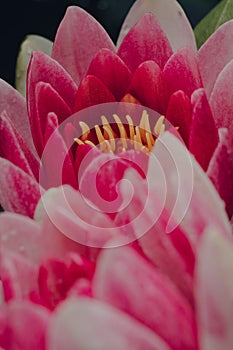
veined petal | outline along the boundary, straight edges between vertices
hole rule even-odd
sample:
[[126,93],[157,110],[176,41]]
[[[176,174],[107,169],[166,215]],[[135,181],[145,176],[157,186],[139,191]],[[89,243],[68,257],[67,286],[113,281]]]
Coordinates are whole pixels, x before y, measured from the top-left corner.
[[196,276],[196,284],[195,288],[197,315],[197,321],[201,349],[222,350],[231,350],[233,346],[233,335],[232,331],[233,313],[233,305],[232,301],[233,289],[233,246],[232,241],[223,235],[211,225],[206,231],[202,239],[197,253]]
[[116,102],[116,99],[104,83],[94,75],[87,75],[81,82],[79,86],[77,91],[75,105],[74,109],[76,112],[82,109],[95,105],[108,102]]
[[[170,280],[157,269],[150,264],[131,248],[121,247],[110,251],[110,250],[103,251],[98,260],[97,267],[93,282],[93,292],[95,297],[120,309],[152,329],[155,333],[166,341],[174,350],[197,349],[195,330],[194,314],[189,303],[176,287],[172,284]],[[179,328],[183,330],[182,335],[179,331]]]
[[191,98],[193,111],[192,114],[192,118],[191,129],[189,139],[189,150],[193,153],[195,157],[206,172],[210,160],[216,147],[218,143],[218,135],[216,126],[213,117],[204,89],[198,89],[193,93]]
[[218,76],[223,69],[233,58],[232,34],[233,28],[233,20],[230,20],[218,28],[202,46],[198,52],[197,58],[199,67],[201,74],[203,83],[207,96],[210,97],[215,83]]
[[132,29],[128,33],[125,37],[121,44],[118,51],[118,55],[122,58],[132,72],[134,72],[139,65],[145,61],[152,60],[156,62],[159,66],[162,69],[169,58],[172,54],[172,50],[168,41],[156,18],[150,13],[144,15]]
[[226,210],[230,218],[233,213],[233,184],[232,180],[233,172],[233,156],[232,145],[230,139],[229,132],[225,129],[219,129],[219,142],[213,155],[210,161],[207,171],[208,176],[212,181],[216,188],[219,194],[226,204]]
[[224,68],[218,76],[211,94],[209,101],[213,115],[217,128],[224,127],[229,130],[229,134],[230,140],[233,146],[233,117],[232,110],[233,88],[233,58]]
[[87,75],[93,75],[97,77],[105,84],[119,102],[124,95],[129,85],[131,77],[131,73],[126,65],[115,53],[108,49],[101,49],[92,61],[87,71]]
[[187,45],[192,47],[196,51],[196,44],[195,39],[192,28],[182,8],[177,1],[163,0],[137,0],[132,7],[129,12],[124,22],[118,39],[117,46],[119,47],[125,37],[129,31],[138,21],[145,13],[150,12],[154,14],[157,18],[160,25],[166,34],[171,45],[173,50],[176,51],[182,47]]
[[34,211],[37,204],[40,198],[42,190],[40,186],[36,180],[32,177],[27,174],[22,170],[6,159],[0,158],[0,166],[1,170],[0,175],[0,198],[1,204],[5,210],[9,211],[23,214],[30,217],[33,217]]
[[69,73],[73,77],[74,81],[78,84],[85,74],[91,61],[99,50],[105,48],[115,52],[115,46],[106,32],[100,24],[88,13],[79,7],[71,6],[68,9],[58,29],[54,43],[52,54],[52,57],[60,63]]
[[65,348],[73,349],[80,348],[87,350],[126,350],[130,349],[139,350],[143,349],[152,350],[172,350],[168,345],[148,328],[144,326],[120,311],[104,303],[94,300],[83,298],[72,299],[65,302],[58,308],[53,317],[49,331],[48,344],[50,350],[61,350]]
[[0,112],[6,111],[12,122],[16,128],[25,140],[27,140],[28,145],[34,150],[34,147],[31,134],[25,100],[21,94],[7,83],[0,79]]

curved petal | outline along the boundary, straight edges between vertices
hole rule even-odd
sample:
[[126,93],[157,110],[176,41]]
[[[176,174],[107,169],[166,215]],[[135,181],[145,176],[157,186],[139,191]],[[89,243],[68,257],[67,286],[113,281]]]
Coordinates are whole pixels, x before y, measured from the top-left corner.
[[[50,313],[43,307],[41,307],[27,301],[14,301],[6,306],[1,308],[0,312],[2,313],[3,325],[2,324],[3,331],[0,335],[0,345],[5,349],[43,350],[47,350],[46,341],[46,337],[47,329],[50,319]],[[30,329],[30,332],[27,331]]]
[[38,159],[34,155],[24,139],[21,137],[6,113],[3,112],[0,116],[0,157],[5,158],[20,168],[24,171],[29,175],[38,179],[39,163]]
[[233,89],[233,58],[224,68],[219,75],[217,79],[211,94],[209,101],[215,122],[218,128],[223,127],[227,128],[229,131],[229,136],[233,146],[233,115],[232,111]]
[[16,72],[16,78],[15,85],[16,83],[16,88],[24,97],[26,94],[26,79],[28,67],[30,61],[31,55],[34,50],[46,52],[45,53],[51,56],[52,46],[53,43],[49,40],[41,36],[35,35],[28,35],[21,45],[19,54],[17,59]]
[[226,238],[212,226],[205,232],[197,253],[196,278],[196,284],[195,288],[196,293],[197,322],[200,340],[200,347],[203,349],[220,350],[224,349],[231,350],[233,346],[233,335],[232,331],[233,313],[232,299],[233,291],[233,247],[232,240]]
[[79,348],[87,350],[126,350],[130,349],[139,350],[143,349],[152,350],[172,350],[169,346],[162,341],[159,337],[146,327],[126,315],[118,310],[103,303],[89,299],[80,298],[78,299],[72,299],[65,302],[57,309],[52,320],[49,331],[48,344],[50,350],[61,350],[66,348],[73,349]]
[[116,99],[104,83],[99,79],[93,75],[87,75],[81,82],[78,88],[78,90],[76,96],[75,106],[74,108],[75,112],[76,112],[82,109],[95,105],[108,102],[116,102]]
[[92,61],[87,71],[87,75],[94,75],[100,79],[108,88],[116,98],[119,102],[124,95],[130,82],[131,77],[131,73],[128,68],[122,60],[113,52],[108,49],[101,49]]
[[152,60],[158,64],[160,68],[163,68],[165,64],[171,55],[172,54],[172,50],[168,41],[164,33],[155,17],[151,14],[145,14],[133,28],[129,32],[125,37],[118,50],[118,54],[123,60],[127,65],[133,73],[139,65],[145,61]]
[[231,144],[229,134],[226,129],[219,129],[219,142],[213,155],[210,161],[207,171],[208,176],[212,181],[216,188],[219,194],[226,204],[226,210],[230,218],[233,213],[233,184],[232,180],[233,174],[233,153]]
[[88,13],[79,7],[71,6],[68,9],[59,27],[56,35],[52,52],[52,57],[60,63],[69,73],[73,77],[74,81],[78,84],[85,74],[91,61],[99,50],[103,48],[107,48],[112,51],[115,51],[115,47],[107,33],[99,23]]
[[50,84],[54,90],[58,93],[72,111],[74,105],[77,88],[75,84],[72,79],[62,66],[57,62],[48,56],[44,53],[38,51],[33,53],[28,70],[27,83],[27,96],[28,110],[32,134],[35,143],[38,151],[41,155],[42,150],[41,145],[43,138],[42,131],[40,127],[40,122],[37,109],[36,98],[36,90],[37,84],[41,82]]
[[[197,349],[195,330],[194,312],[187,300],[165,275],[151,265],[131,248],[121,247],[110,251],[109,250],[103,251],[98,260],[97,267],[93,282],[93,293],[95,297],[125,312],[153,330],[153,332],[162,338],[175,350],[185,350]],[[182,335],[179,331],[179,328],[183,330]]]
[[1,204],[5,210],[9,211],[23,214],[30,217],[33,217],[34,211],[37,204],[40,198],[42,190],[39,185],[37,181],[32,177],[27,174],[22,170],[6,159],[0,158],[0,166],[1,170],[0,175],[0,198]]
[[70,151],[67,147],[58,127],[58,122],[56,114],[50,112],[47,116],[45,130],[45,139],[47,142],[42,155],[41,161],[42,165],[40,182],[44,188],[57,187],[63,184],[69,184],[75,188],[77,188],[77,184],[76,177],[74,171],[74,166],[72,157]]
[[18,91],[2,80],[0,78],[0,112],[6,111],[12,122],[16,128],[23,137],[27,142],[30,147],[34,150],[34,147],[31,134],[29,122],[26,105],[25,99],[20,95]]
[[172,94],[169,100],[166,113],[166,118],[171,122],[174,127],[178,128],[178,130],[184,141],[187,146],[188,144],[190,131],[190,127],[192,116],[192,108],[190,98],[186,95],[184,91],[180,90],[178,90]]
[[216,147],[218,143],[218,134],[216,126],[213,117],[204,89],[198,89],[193,93],[191,98],[193,111],[192,116],[191,128],[189,140],[189,149],[194,155],[197,160],[204,170],[206,171],[210,160]]
[[233,20],[227,22],[218,28],[203,45],[198,52],[197,58],[199,67],[201,74],[203,83],[207,96],[210,97],[212,91],[217,78],[220,73],[223,69],[233,58],[232,34],[233,28]]
[[129,12],[124,22],[118,39],[117,46],[119,46],[128,32],[138,21],[145,13],[150,12],[154,14],[157,18],[161,27],[165,32],[172,47],[173,51],[176,51],[182,47],[187,45],[192,47],[196,51],[196,44],[195,39],[192,28],[182,8],[177,1],[163,0],[137,0],[132,7]]
[[166,97],[166,89],[163,85],[162,74],[161,70],[157,63],[153,61],[147,61],[139,65],[139,66],[134,73],[130,85],[128,89],[129,93],[131,94],[144,105],[157,111],[163,114],[165,113],[164,102],[164,94]]
[[190,97],[193,91],[201,87],[202,87],[202,83],[194,51],[189,47],[183,47],[172,55],[166,64],[163,71],[163,77],[166,82],[166,87],[168,90],[169,95],[178,90],[182,90]]

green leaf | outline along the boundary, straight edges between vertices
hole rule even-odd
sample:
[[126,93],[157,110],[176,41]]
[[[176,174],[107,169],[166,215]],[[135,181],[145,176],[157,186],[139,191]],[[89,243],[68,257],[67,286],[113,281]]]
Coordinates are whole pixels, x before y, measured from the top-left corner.
[[206,17],[205,17],[199,22],[194,31],[197,43],[198,48],[202,45],[215,30],[224,23],[233,18],[233,0],[223,0],[209,12]]

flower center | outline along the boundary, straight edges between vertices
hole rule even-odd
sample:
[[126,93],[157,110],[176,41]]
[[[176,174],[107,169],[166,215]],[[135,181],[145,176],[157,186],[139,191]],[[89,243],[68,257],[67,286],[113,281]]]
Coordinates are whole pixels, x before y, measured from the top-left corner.
[[[150,153],[158,137],[165,131],[164,116],[160,116],[151,130],[149,116],[146,110],[144,110],[140,119],[139,125],[135,126],[129,114],[125,116],[127,123],[123,123],[117,114],[113,114],[114,123],[109,122],[106,116],[102,115],[101,117],[102,125],[95,125],[93,130],[83,121],[79,122],[82,132],[82,136],[79,138],[75,138],[74,141],[79,145],[89,145],[93,147],[99,146],[100,150],[105,153],[111,152],[116,154],[128,150],[132,149],[144,152],[145,153]],[[96,145],[93,141],[93,138],[96,139]]]

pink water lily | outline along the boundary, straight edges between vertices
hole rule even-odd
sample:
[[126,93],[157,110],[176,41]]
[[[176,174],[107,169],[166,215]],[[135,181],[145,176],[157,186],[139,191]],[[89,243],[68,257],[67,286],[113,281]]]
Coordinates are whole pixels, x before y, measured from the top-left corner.
[[[39,184],[39,163],[37,154],[41,157],[46,143],[53,132],[57,132],[55,146],[56,152],[49,155],[47,161],[55,173],[59,165],[57,154],[67,152],[66,139],[86,131],[85,127],[76,130],[70,124],[65,131],[65,136],[56,130],[59,125],[74,113],[87,107],[101,103],[118,101],[131,102],[146,106],[164,115],[177,128],[187,146],[194,155],[215,185],[219,193],[226,203],[226,209],[230,217],[232,216],[232,154],[231,81],[232,51],[229,36],[233,22],[230,21],[217,30],[197,53],[193,33],[184,12],[176,1],[147,1],[137,0],[131,9],[123,25],[116,48],[99,23],[83,10],[77,7],[69,7],[58,29],[54,43],[51,57],[41,52],[35,51],[32,56],[28,71],[26,105],[23,98],[12,88],[1,80],[0,97],[1,118],[0,125],[1,132],[0,151],[1,158],[0,193],[2,206],[7,210],[18,212],[32,217],[37,203],[43,191]],[[64,166],[64,182],[78,188],[75,178],[79,160],[75,154],[68,153]],[[221,55],[216,55],[216,47],[222,47]],[[121,167],[121,174],[129,165],[124,163]],[[150,120],[151,127],[155,125],[155,120]],[[169,11],[170,17],[164,15],[164,11]],[[51,186],[57,186],[55,181]]]
[[[233,245],[230,226],[222,202],[213,186],[194,158],[190,158],[194,176],[193,189],[189,200],[190,175],[186,170],[185,147],[171,132],[165,132],[161,137],[161,143],[157,142],[152,153],[157,156],[166,177],[167,195],[160,217],[154,220],[163,198],[160,181],[154,182],[154,175],[158,174],[152,155],[149,162],[147,179],[142,180],[135,169],[126,173],[127,182],[120,185],[121,196],[126,196],[130,181],[136,187],[141,186],[141,193],[135,191],[130,204],[113,220],[106,214],[85,205],[80,193],[68,185],[47,192],[37,207],[35,215],[37,222],[19,214],[5,212],[0,215],[1,264],[0,275],[2,283],[3,299],[0,308],[0,346],[4,349],[11,349],[17,346],[23,349],[63,349],[67,348],[94,349],[127,349],[131,347],[138,349],[202,349],[229,349],[233,346],[231,332],[232,315],[231,304],[231,287],[228,283],[232,276],[230,263],[233,258]],[[181,193],[177,196],[177,188],[173,181],[180,178],[177,169],[183,169]],[[129,224],[134,233],[135,241],[125,245],[128,237],[125,228]],[[169,235],[165,233],[169,217],[176,223]],[[146,187],[150,188],[147,206],[143,197]],[[187,199],[189,203],[180,222],[180,214]],[[173,151],[171,161],[165,156],[168,149]],[[170,207],[175,198],[179,210]],[[29,323],[33,324],[32,332],[26,332]],[[85,238],[87,245],[81,244]],[[135,215],[140,220],[135,222]],[[62,200],[64,193],[66,201]]]

